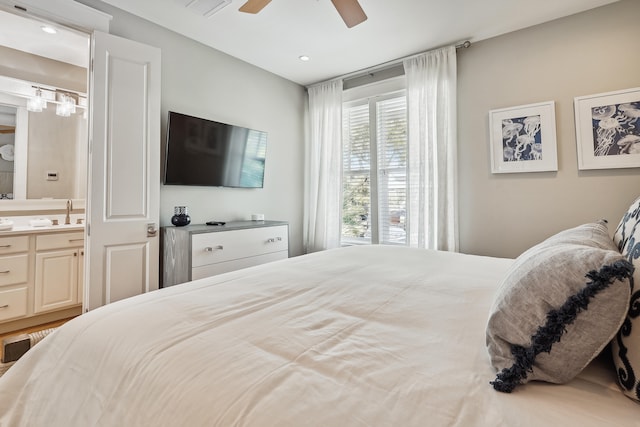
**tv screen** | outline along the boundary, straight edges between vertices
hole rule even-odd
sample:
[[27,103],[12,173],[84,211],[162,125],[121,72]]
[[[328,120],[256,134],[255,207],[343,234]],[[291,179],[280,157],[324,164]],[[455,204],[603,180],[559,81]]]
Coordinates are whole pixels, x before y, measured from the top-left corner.
[[169,185],[208,186],[251,188],[263,188],[267,138],[266,132],[246,128],[169,111],[166,142],[164,184]]

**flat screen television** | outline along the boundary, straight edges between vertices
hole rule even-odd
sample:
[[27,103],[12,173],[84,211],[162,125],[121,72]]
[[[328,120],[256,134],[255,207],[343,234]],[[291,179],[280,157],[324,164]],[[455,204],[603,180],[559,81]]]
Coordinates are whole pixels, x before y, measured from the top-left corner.
[[170,111],[168,117],[165,158],[165,165],[163,183],[167,185],[206,186],[246,188],[263,188],[267,138],[266,132],[251,129],[191,116]]

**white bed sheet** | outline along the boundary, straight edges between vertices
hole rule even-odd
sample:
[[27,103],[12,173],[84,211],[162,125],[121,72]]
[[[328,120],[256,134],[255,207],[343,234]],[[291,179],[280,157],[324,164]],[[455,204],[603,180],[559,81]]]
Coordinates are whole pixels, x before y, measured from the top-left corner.
[[513,260],[386,246],[369,246],[338,249],[282,261],[172,287],[108,305],[72,320],[33,348],[0,379],[0,426],[282,426],[640,426],[640,407],[618,391],[612,366],[598,360],[568,385],[530,383],[507,395],[494,391],[488,383],[495,377],[485,346],[485,326],[496,285]]

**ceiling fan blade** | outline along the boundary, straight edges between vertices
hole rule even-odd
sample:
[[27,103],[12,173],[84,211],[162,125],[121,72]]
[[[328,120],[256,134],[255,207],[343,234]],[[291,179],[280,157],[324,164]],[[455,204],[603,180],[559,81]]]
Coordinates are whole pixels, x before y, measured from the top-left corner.
[[249,13],[255,14],[261,11],[265,6],[271,2],[271,0],[249,0],[239,8],[239,11]]
[[348,28],[352,28],[352,27],[361,23],[367,20],[367,16],[358,2],[358,0],[331,0],[340,15]]

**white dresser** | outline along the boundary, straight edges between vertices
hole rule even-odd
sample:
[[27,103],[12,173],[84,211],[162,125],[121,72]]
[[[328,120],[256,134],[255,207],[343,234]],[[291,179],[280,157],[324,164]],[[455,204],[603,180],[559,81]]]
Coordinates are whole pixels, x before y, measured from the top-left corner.
[[288,223],[280,221],[238,221],[226,223],[222,226],[194,225],[182,227],[162,227],[162,288],[181,283],[269,262],[288,258]]

